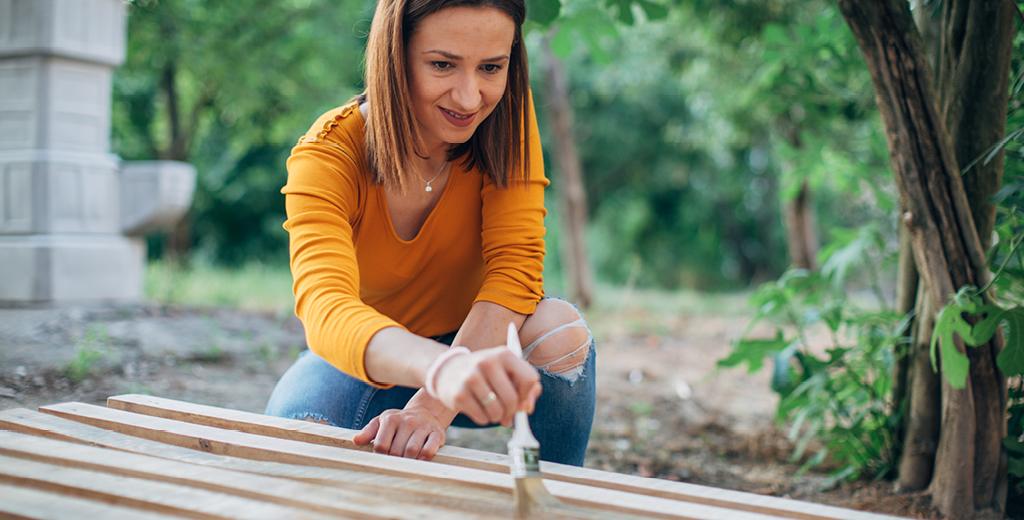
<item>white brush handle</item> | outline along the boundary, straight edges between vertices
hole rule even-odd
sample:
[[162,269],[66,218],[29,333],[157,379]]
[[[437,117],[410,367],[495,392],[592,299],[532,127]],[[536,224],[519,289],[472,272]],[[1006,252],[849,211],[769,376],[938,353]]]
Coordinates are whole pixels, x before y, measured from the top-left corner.
[[507,336],[507,346],[516,356],[522,359],[523,355],[522,348],[519,339],[518,332],[513,322],[510,322],[508,327]]
[[[539,447],[539,443],[533,434],[529,424],[527,414],[523,411],[517,411],[514,418],[515,428],[511,442],[524,447]],[[507,347],[518,357],[522,360],[522,348],[519,339],[518,332],[513,323],[509,323],[507,338]]]

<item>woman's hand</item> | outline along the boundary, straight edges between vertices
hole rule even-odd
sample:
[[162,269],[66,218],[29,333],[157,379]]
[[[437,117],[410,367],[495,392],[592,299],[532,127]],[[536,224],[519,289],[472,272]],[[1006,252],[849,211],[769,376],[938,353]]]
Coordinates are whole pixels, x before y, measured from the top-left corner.
[[450,409],[464,413],[472,420],[480,425],[499,423],[509,427],[516,412],[522,410],[532,413],[537,398],[541,392],[540,378],[536,369],[527,362],[519,358],[504,346],[478,350],[468,354],[454,356],[442,365],[434,383],[438,399]]
[[424,460],[431,460],[446,440],[446,424],[426,407],[420,405],[411,400],[403,410],[393,409],[387,410],[371,420],[352,440],[357,446],[369,444],[372,440],[374,452]]

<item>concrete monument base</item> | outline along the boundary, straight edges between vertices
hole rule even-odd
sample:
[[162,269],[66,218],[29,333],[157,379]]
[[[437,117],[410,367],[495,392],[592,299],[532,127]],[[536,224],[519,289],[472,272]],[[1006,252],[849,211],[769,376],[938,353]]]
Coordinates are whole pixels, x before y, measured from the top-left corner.
[[141,298],[145,259],[145,245],[142,239],[115,235],[102,235],[90,236],[78,234],[64,235],[48,234],[44,235],[0,236],[0,305],[58,302],[134,301]]

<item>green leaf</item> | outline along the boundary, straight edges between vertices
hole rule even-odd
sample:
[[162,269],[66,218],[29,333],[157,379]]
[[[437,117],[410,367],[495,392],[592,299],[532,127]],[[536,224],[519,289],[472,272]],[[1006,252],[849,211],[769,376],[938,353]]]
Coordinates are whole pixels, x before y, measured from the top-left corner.
[[1016,477],[1020,478],[1024,478],[1024,459],[1020,458],[1009,458],[1007,467],[1008,473]]
[[969,361],[966,355],[960,352],[955,345],[953,336],[954,332],[962,337],[970,334],[971,325],[964,320],[962,314],[964,310],[956,299],[942,308],[936,321],[930,348],[931,359],[933,370],[938,370],[936,348],[937,344],[941,350],[942,362],[942,372],[954,388],[961,389],[965,387],[969,366]]
[[644,11],[648,19],[654,21],[663,19],[667,17],[669,13],[668,8],[664,5],[647,0],[639,0],[638,3]]
[[1006,320],[1008,325],[1005,345],[997,358],[997,364],[1004,376],[1011,377],[1024,374],[1024,307],[1015,307],[1004,312],[1002,318]]
[[607,0],[607,5],[616,7],[617,16],[621,22],[627,25],[633,25],[635,21],[632,11],[633,0]]
[[546,26],[558,18],[561,8],[561,4],[560,0],[527,0],[527,18],[541,25]]
[[974,324],[969,334],[963,338],[966,342],[972,346],[979,346],[985,344],[994,336],[999,324],[1005,317],[1005,311],[1000,307],[990,304],[986,304],[977,309],[973,314],[984,314],[985,316],[982,320]]
[[550,45],[553,53],[561,60],[567,59],[570,55],[576,42],[576,37],[574,27],[568,24],[560,24],[560,28],[550,40]]
[[736,342],[732,352],[725,358],[718,361],[717,366],[722,367],[734,367],[746,362],[748,366],[748,372],[754,373],[762,367],[766,357],[771,356],[784,349],[789,343],[783,336],[780,330],[773,339],[741,339]]

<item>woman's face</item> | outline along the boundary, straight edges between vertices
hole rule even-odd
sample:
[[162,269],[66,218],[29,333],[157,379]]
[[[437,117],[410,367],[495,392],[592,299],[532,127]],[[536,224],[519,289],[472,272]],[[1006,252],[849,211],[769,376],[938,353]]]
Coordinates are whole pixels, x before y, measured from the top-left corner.
[[414,113],[426,149],[420,151],[430,154],[439,148],[468,141],[482,121],[489,116],[505,92],[515,27],[513,19],[502,11],[489,7],[474,7],[460,6],[443,9],[424,18],[411,36],[407,48],[407,62]]

